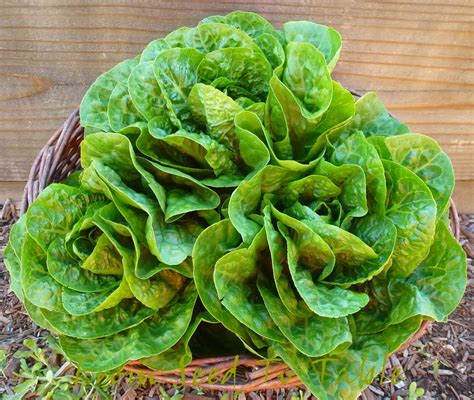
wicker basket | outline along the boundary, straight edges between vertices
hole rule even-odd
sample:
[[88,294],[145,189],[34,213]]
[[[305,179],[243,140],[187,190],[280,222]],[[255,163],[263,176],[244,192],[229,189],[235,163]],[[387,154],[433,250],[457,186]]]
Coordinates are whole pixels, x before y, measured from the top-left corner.
[[[183,370],[178,370],[162,372],[150,370],[136,361],[129,362],[124,369],[130,372],[148,375],[152,376],[155,382],[197,387],[216,390],[249,391],[271,389],[278,389],[304,386],[297,376],[285,365],[281,363],[271,363],[246,355],[221,357],[194,360]],[[80,168],[80,149],[79,145],[83,138],[83,130],[79,122],[79,111],[75,110],[60,129],[56,131],[39,153],[33,163],[24,192],[21,207],[22,215],[44,188],[54,182],[61,182],[71,173]],[[459,218],[454,204],[451,200],[450,216],[452,233],[459,241]],[[430,322],[424,321],[417,332],[397,350],[402,351],[426,332]],[[220,378],[230,371],[235,371],[227,382],[223,382]],[[353,93],[355,97],[360,97],[358,93]]]

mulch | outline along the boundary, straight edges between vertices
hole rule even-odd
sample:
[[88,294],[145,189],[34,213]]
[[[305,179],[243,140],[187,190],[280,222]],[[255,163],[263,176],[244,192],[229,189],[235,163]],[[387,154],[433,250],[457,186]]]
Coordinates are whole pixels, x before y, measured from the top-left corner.
[[7,242],[9,229],[11,225],[15,220],[16,215],[14,207],[10,203],[4,205],[0,211],[0,305],[0,339],[1,347],[5,349],[15,348],[17,343],[21,343],[23,339],[29,335],[33,334],[35,329],[32,325],[20,302],[13,293],[9,292],[9,282],[8,273],[3,264],[3,251]]
[[14,348],[26,338],[36,333],[36,328],[29,319],[21,303],[12,292],[9,291],[9,280],[8,273],[3,264],[3,250],[6,245],[11,224],[16,220],[16,214],[14,206],[8,202],[2,208],[0,214],[0,308],[0,342],[2,348]]
[[[406,350],[390,357],[383,377],[378,377],[360,397],[364,400],[389,399],[397,400],[397,396],[408,397],[410,382],[416,382],[417,387],[425,389],[422,399],[447,399],[466,400],[474,398],[474,300],[474,215],[461,215],[461,243],[468,256],[468,283],[465,295],[461,303],[445,324],[435,323],[431,325],[427,333]],[[3,262],[3,251],[8,240],[8,232],[17,215],[14,205],[7,200],[4,205],[0,205],[0,349],[7,352],[7,363],[0,377],[0,399],[5,394],[13,394],[12,388],[21,381],[14,375],[19,367],[19,361],[11,356],[21,347],[25,338],[34,338],[42,345],[46,344],[42,338],[48,333],[36,326],[30,321],[21,303],[9,289],[9,277]],[[157,385],[141,387],[124,379],[111,389],[111,397],[118,399],[144,399],[148,400],[162,398],[164,392],[173,397],[177,389],[166,385],[161,388]],[[239,395],[238,400],[253,399],[286,399],[295,394],[300,398],[314,398],[303,390],[293,389],[280,390],[258,391]],[[205,392],[189,388],[179,393],[184,394],[184,399],[211,399],[220,398],[224,393],[212,391]],[[53,358],[52,362],[63,363],[62,357]]]

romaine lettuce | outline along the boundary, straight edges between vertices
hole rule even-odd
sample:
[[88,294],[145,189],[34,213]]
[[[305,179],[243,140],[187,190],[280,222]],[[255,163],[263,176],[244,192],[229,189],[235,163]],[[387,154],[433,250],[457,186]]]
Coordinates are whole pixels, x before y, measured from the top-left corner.
[[191,361],[193,352],[220,355],[219,337],[230,352],[250,351],[263,357],[278,357],[288,364],[319,399],[355,398],[383,367],[385,358],[418,330],[422,319],[445,321],[461,299],[466,283],[466,260],[463,251],[449,231],[444,218],[454,186],[454,176],[450,160],[435,141],[411,130],[389,114],[375,93],[368,93],[355,101],[351,93],[330,76],[341,53],[341,37],[335,29],[305,21],[288,22],[280,32],[258,14],[237,11],[227,15],[207,17],[194,28],[181,28],[147,45],[140,56],[122,62],[99,77],[85,94],[79,112],[86,136],[81,146],[82,172],[65,183],[46,188],[12,230],[5,257],[13,289],[35,322],[59,335],[64,354],[87,371],[106,371],[140,358],[149,368],[175,369]]

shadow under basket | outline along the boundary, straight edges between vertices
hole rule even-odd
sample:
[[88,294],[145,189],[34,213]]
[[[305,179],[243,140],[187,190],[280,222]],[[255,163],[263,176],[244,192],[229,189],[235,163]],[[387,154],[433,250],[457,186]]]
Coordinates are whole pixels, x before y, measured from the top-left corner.
[[[157,371],[151,370],[144,366],[138,361],[131,361],[123,369],[127,371],[151,377],[155,383],[166,383],[217,390],[247,391],[304,387],[298,377],[284,364],[275,362],[269,363],[264,360],[255,358],[248,355],[235,355],[231,356],[200,359],[196,359],[183,369],[171,371]],[[76,110],[52,136],[36,157],[33,163],[23,195],[21,206],[21,214],[25,213],[28,207],[45,187],[54,182],[61,182],[67,178],[69,174],[80,168],[80,144],[83,139],[84,131],[79,122],[79,110]],[[460,225],[456,207],[451,199],[450,216],[450,230],[459,241]],[[418,331],[396,351],[402,351],[409,347],[411,343],[423,336],[431,322],[423,321]],[[230,377],[227,381],[222,380],[226,375]],[[358,98],[359,93],[352,93]]]

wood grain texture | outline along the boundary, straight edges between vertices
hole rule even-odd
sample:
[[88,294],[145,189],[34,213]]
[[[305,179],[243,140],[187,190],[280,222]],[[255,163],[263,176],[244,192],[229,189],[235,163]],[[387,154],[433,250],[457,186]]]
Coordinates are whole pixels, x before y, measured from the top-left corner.
[[335,78],[347,87],[363,91],[376,90],[391,111],[417,131],[434,137],[452,158],[458,182],[455,197],[461,210],[474,212],[474,124],[474,3],[469,0],[400,0],[384,1],[298,0],[221,1],[203,0],[181,1],[59,1],[46,0],[28,1],[0,1],[0,201],[7,196],[17,201],[34,156],[53,132],[78,104],[87,88],[96,77],[123,59],[136,55],[151,40],[181,26],[192,25],[205,16],[229,12],[236,9],[257,11],[278,27],[287,20],[305,19],[333,26],[340,31],[344,39],[343,53],[335,71]]

